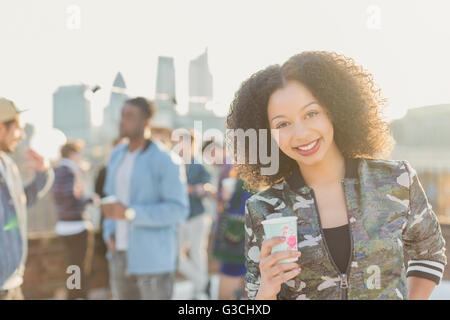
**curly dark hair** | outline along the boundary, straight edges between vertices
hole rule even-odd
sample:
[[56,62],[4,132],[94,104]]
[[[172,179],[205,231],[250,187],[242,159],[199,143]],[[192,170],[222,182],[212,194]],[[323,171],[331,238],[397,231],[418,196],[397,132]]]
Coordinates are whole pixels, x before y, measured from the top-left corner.
[[[270,128],[267,112],[269,97],[278,89],[282,88],[287,81],[295,80],[303,84],[326,110],[334,129],[334,139],[338,148],[345,158],[383,158],[389,154],[393,147],[394,142],[390,134],[389,124],[383,119],[382,112],[387,100],[381,97],[381,91],[375,84],[372,75],[359,66],[355,64],[354,60],[334,52],[320,51],[306,51],[292,57],[281,66],[273,65],[254,74],[244,82],[236,93],[226,120],[227,129],[267,129],[267,149],[270,154]],[[261,163],[259,158],[255,164],[249,162],[249,156],[248,143],[239,145],[235,137],[227,135],[229,145],[235,144],[234,157],[236,162],[238,152],[245,152],[245,164],[235,164],[240,176],[252,189],[270,186],[283,180],[291,174],[296,162],[278,149],[279,155],[279,169],[276,175],[261,175],[261,168],[270,166]]]

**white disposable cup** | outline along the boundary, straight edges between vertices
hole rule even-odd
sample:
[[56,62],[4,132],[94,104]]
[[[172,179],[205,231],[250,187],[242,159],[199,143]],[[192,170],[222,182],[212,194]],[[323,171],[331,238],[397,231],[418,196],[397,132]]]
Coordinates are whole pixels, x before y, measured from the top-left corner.
[[118,202],[118,201],[117,197],[113,196],[108,196],[101,199],[101,204],[109,204]]
[[[297,216],[290,216],[288,217],[284,217],[269,219],[262,221],[262,223],[267,240],[274,237],[284,237],[287,239],[282,243],[273,247],[272,246],[271,254],[275,252],[282,251],[290,250],[294,251],[298,251],[297,242]],[[278,263],[283,263],[294,262],[298,260],[298,256],[293,258],[287,259],[279,261]]]
[[225,200],[229,200],[231,197],[234,191],[236,184],[236,179],[232,178],[226,178],[222,180],[222,198]]

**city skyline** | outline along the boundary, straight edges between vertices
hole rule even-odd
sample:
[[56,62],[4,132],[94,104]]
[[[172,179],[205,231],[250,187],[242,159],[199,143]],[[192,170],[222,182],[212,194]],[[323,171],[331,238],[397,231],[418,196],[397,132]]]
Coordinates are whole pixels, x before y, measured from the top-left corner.
[[[207,48],[211,73],[214,78],[214,100],[211,105],[225,115],[238,86],[251,74],[271,64],[284,62],[288,57],[305,50],[332,50],[349,56],[373,74],[389,104],[386,114],[391,119],[402,117],[407,109],[450,102],[448,83],[450,47],[450,22],[445,15],[450,9],[450,3],[443,1],[426,2],[399,0],[350,1],[346,6],[330,1],[301,2],[288,0],[271,3],[229,1],[225,3],[212,1],[194,1],[187,3],[181,1],[114,3],[106,1],[62,1],[57,3],[46,1],[35,3],[20,0],[10,4],[0,3],[0,35],[12,50],[2,50],[0,62],[2,73],[0,80],[1,95],[9,98],[30,111],[24,114],[24,120],[39,126],[51,126],[52,95],[59,86],[70,84],[100,85],[102,89],[95,96],[107,102],[114,77],[119,71],[124,75],[130,95],[143,95],[154,100],[158,56],[174,57],[178,108],[186,110],[188,105],[188,63]],[[249,14],[257,8],[257,14]]]

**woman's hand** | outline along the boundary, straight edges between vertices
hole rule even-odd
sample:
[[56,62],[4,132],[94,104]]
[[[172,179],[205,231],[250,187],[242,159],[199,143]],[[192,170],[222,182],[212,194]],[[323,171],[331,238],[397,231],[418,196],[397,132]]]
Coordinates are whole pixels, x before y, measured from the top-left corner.
[[286,240],[282,237],[275,237],[264,241],[263,241],[261,249],[259,266],[261,275],[260,285],[256,299],[259,300],[277,300],[277,295],[281,289],[281,284],[297,276],[301,270],[299,266],[296,262],[288,263],[283,263],[277,264],[278,261],[291,258],[300,257],[301,253],[298,251],[289,250],[276,252],[271,255],[271,250],[274,246],[284,242]]
[[409,293],[409,299],[412,300],[428,300],[430,297],[436,285],[436,283],[430,280],[424,278],[420,278],[415,276],[411,276],[407,278],[407,282]]

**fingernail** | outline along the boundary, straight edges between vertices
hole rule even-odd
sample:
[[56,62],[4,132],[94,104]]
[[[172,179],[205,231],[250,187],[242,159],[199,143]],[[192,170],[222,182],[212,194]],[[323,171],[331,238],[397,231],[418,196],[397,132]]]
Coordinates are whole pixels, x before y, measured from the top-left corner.
[[285,241],[286,239],[286,237],[280,237],[280,240]]
[[300,251],[296,253],[297,256],[301,256],[301,252]]

